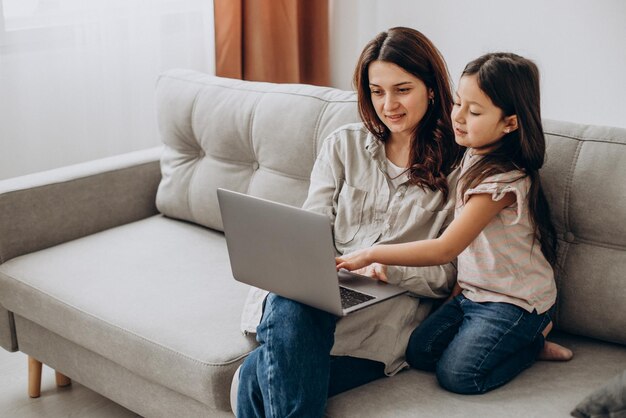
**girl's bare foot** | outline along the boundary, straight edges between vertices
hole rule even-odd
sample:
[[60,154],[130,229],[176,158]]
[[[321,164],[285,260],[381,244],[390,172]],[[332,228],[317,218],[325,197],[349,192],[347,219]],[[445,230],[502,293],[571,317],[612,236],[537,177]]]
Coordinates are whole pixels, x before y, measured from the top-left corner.
[[[567,361],[571,360],[573,356],[573,352],[567,348],[556,343],[546,340],[543,348],[538,355],[538,360],[551,361]],[[553,325],[552,320],[542,332],[545,339],[549,333],[552,329]]]
[[549,341],[545,341],[543,349],[539,353],[537,357],[538,360],[551,361],[567,361],[571,360],[573,356],[573,352],[567,348],[556,343]]

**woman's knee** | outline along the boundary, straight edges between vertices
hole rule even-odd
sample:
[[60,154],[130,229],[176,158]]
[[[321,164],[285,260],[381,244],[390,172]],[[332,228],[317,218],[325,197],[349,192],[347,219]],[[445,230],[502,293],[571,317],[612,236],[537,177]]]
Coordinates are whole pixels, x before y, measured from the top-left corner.
[[[330,314],[308,306],[296,301],[273,294],[269,294],[266,302],[265,311],[260,325],[257,331],[259,335],[264,341],[273,336],[278,337],[282,344],[296,343],[313,338],[322,338],[326,337],[331,338],[334,336],[336,317]],[[273,329],[273,332],[268,332],[269,329]]]
[[[266,304],[266,309],[272,313],[267,318],[284,325],[293,325],[297,328],[301,325],[305,327],[319,323],[330,323],[333,316],[328,313],[311,307],[296,301],[273,294],[269,294]],[[332,324],[336,320],[333,319]]]
[[[298,318],[305,309],[305,305],[290,299],[271,293],[267,297],[264,308],[266,313],[271,312],[276,313],[280,318],[291,317]],[[263,320],[266,316],[265,314]]]

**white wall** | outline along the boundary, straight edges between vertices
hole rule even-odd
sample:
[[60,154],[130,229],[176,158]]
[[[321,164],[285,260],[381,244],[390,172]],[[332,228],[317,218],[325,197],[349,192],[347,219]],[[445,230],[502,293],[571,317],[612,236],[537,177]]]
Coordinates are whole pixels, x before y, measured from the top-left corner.
[[212,0],[0,0],[0,179],[7,178],[160,145],[155,116],[155,82],[159,73],[170,68],[188,68],[214,73],[213,6]]
[[585,123],[626,127],[626,0],[526,0],[522,2],[509,0],[334,0],[331,5],[331,45],[332,81],[334,86],[345,89],[351,88],[351,78],[355,63],[362,48],[377,33],[394,26],[408,26],[420,30],[434,42],[446,59],[453,81],[457,83],[459,75],[466,63],[484,53],[499,50],[511,51],[533,59],[539,67],[542,75],[542,116],[548,118]]
[[[149,147],[159,144],[154,108],[154,82],[158,73],[168,68],[183,67],[214,73],[212,10],[211,0],[50,0],[0,0],[0,179],[6,178]],[[548,118],[626,127],[626,0],[470,0],[331,0],[331,78],[334,86],[350,90],[352,72],[361,49],[375,34],[392,26],[404,25],[419,29],[432,39],[446,58],[452,76],[455,81],[466,62],[487,51],[510,50],[535,59],[542,72],[543,116]]]

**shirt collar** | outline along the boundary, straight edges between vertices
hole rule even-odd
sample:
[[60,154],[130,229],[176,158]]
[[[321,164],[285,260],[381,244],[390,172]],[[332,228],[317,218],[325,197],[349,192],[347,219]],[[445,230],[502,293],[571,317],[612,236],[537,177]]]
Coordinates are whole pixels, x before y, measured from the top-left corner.
[[377,160],[380,158],[379,154],[382,148],[383,155],[384,157],[384,151],[383,142],[372,134],[371,132],[368,132],[365,147],[371,154],[373,158]]
[[[377,164],[382,173],[388,178],[389,178],[387,170],[387,162],[384,145],[384,142],[376,137],[370,132],[368,135],[366,142],[365,147],[371,155],[373,159]],[[408,169],[403,174],[396,178],[392,180],[395,187],[396,187],[409,181]]]

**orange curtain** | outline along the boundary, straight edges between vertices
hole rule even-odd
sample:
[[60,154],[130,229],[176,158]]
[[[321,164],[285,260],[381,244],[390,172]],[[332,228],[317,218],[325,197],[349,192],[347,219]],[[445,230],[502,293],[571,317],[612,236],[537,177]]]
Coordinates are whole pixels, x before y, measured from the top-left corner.
[[249,80],[288,83],[305,83],[325,86],[329,85],[329,71],[328,0],[214,0],[216,56],[216,74],[219,76]]

